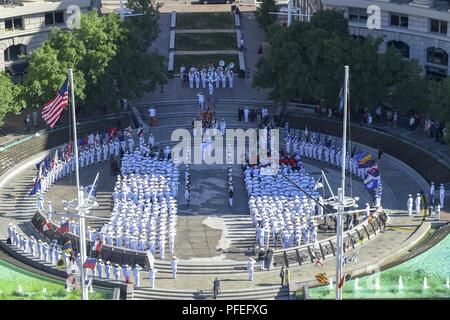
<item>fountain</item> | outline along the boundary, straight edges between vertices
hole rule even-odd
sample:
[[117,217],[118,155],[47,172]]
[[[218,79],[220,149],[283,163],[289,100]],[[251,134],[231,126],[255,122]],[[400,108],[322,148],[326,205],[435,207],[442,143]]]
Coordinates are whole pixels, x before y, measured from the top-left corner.
[[43,295],[44,294],[47,293],[47,290],[45,286],[42,290]]
[[448,276],[446,282],[445,287],[448,289],[450,289],[450,279]]
[[376,277],[375,280],[375,290],[380,290],[381,287],[380,282],[380,277]]
[[428,283],[427,277],[425,275],[423,282],[423,289],[428,289],[429,288]]
[[329,279],[329,283],[328,288],[331,290],[335,289],[334,288],[333,284],[333,280],[331,276]]
[[359,278],[355,278],[354,284],[354,288],[355,290],[359,290],[362,289],[359,285]]
[[399,276],[398,287],[399,290],[403,290],[404,288],[402,276]]

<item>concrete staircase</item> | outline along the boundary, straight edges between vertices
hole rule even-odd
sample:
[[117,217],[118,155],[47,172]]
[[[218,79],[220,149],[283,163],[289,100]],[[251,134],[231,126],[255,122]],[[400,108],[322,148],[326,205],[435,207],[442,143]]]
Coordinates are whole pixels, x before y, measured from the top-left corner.
[[[175,290],[152,288],[135,288],[132,293],[127,294],[127,299],[138,300],[209,300],[213,299],[213,294],[212,290],[200,290],[196,291],[182,290]],[[288,287],[274,286],[260,286],[262,287],[236,290],[224,290],[219,293],[217,300],[289,300],[289,292]]]

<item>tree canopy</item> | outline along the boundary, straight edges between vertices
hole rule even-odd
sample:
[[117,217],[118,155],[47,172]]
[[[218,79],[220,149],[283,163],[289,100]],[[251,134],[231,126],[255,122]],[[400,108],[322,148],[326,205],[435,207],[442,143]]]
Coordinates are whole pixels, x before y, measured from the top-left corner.
[[18,113],[23,107],[23,103],[18,99],[19,87],[13,84],[9,76],[4,72],[0,70],[0,125],[3,125],[3,121],[6,114],[10,112]]
[[261,27],[262,28],[267,31],[270,25],[271,25],[276,21],[277,17],[276,15],[270,14],[270,12],[276,12],[278,11],[275,0],[263,0],[261,4],[257,9],[256,13],[256,17],[258,22]]
[[148,48],[159,34],[157,9],[151,2],[140,0],[131,0],[128,4],[132,6],[141,3],[141,7],[134,10],[143,10],[144,15],[140,16],[126,17],[122,22],[117,14],[99,15],[95,10],[81,15],[81,27],[72,31],[59,29],[54,29],[48,41],[34,51],[29,58],[30,65],[23,83],[23,98],[30,105],[41,105],[52,98],[66,78],[68,68],[74,68],[74,79],[77,98],[91,107],[103,107],[116,105],[118,100],[124,98],[130,99],[141,96],[146,92],[154,90],[157,84],[165,83],[165,58],[156,53],[149,53]]
[[350,76],[351,106],[355,108],[365,107],[372,109],[384,102],[388,102],[399,108],[419,108],[424,106],[426,97],[426,91],[418,89],[422,86],[426,87],[426,83],[420,74],[420,67],[416,62],[403,59],[395,49],[391,49],[382,54],[377,53],[382,40],[369,37],[363,40],[350,36],[348,32],[348,23],[340,10],[324,10],[316,13],[311,19],[311,23],[301,22],[294,22],[288,29],[275,24],[271,25],[268,30],[268,39],[270,46],[270,51],[268,56],[259,60],[257,64],[257,71],[253,79],[254,87],[271,88],[271,98],[283,104],[293,99],[306,98],[312,98],[327,106],[337,106],[339,97],[340,89],[343,85],[343,72],[345,64],[350,67]]

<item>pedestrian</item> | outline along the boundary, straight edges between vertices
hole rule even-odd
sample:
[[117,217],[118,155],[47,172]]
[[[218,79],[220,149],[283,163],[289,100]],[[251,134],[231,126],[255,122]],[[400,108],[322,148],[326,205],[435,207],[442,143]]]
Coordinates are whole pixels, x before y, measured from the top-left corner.
[[244,40],[242,36],[240,39],[240,49],[241,51],[245,51]]
[[411,216],[413,212],[413,205],[414,201],[411,194],[409,194],[409,197],[407,201],[407,207],[408,215]]
[[149,276],[150,288],[155,288],[155,280],[157,271],[158,270],[154,268],[150,268],[149,272]]
[[220,292],[220,280],[216,277],[213,283],[213,287],[214,299],[217,299],[217,297]]
[[173,258],[171,262],[172,274],[173,279],[176,279],[177,267],[178,262],[178,258],[175,257],[177,256],[173,256]]
[[398,112],[396,111],[394,111],[393,116],[393,122],[394,128],[396,128],[398,123]]
[[229,191],[229,206],[232,207],[233,207],[233,191],[231,188]]
[[33,125],[35,130],[37,130],[38,124],[38,115],[36,111],[33,111],[32,115],[33,121]]
[[247,263],[248,280],[251,281],[253,281],[254,275],[254,267],[255,261],[254,259],[250,257]]
[[30,115],[27,115],[25,119],[25,122],[27,131],[30,131],[31,123],[31,119]]
[[261,55],[263,52],[263,48],[261,44],[258,49],[258,55]]
[[383,153],[383,149],[382,151],[381,145],[378,145],[377,149],[378,153],[378,160],[382,160],[381,159]]
[[286,275],[285,266],[283,265],[279,275],[281,280],[281,286],[284,286],[285,280]]

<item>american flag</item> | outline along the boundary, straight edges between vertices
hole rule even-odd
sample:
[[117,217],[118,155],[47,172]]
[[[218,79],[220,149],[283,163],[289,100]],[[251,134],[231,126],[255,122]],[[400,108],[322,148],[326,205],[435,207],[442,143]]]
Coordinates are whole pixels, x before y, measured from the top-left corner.
[[43,109],[42,116],[45,121],[49,127],[53,129],[55,127],[56,123],[59,119],[62,112],[64,108],[68,106],[68,79],[66,79],[59,92],[57,96],[46,104]]

